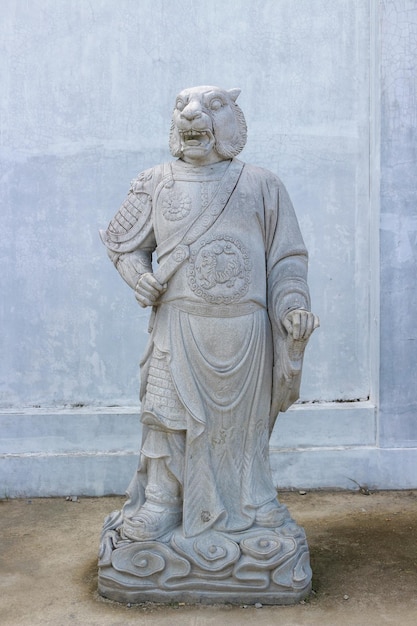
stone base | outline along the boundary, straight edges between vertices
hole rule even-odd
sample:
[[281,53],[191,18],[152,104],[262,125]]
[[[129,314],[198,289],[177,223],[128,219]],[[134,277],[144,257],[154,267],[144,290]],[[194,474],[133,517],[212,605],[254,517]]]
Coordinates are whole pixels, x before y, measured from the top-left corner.
[[184,537],[181,526],[166,536],[154,541],[131,541],[122,538],[119,533],[121,514],[115,511],[106,521],[103,532],[100,554],[98,588],[100,594],[110,599],[126,603],[156,602],[161,603],[183,602],[208,604],[213,603],[252,604],[257,602],[273,605],[298,603],[310,593],[312,573],[309,562],[309,553],[304,531],[290,517],[278,528],[273,529],[256,526],[241,533],[225,533],[212,530],[191,538]]

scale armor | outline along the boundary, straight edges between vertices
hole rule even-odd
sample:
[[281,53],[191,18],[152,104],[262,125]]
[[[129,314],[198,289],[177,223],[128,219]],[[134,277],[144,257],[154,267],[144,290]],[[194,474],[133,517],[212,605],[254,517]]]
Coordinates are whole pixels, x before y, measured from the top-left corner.
[[116,214],[110,223],[106,231],[101,231],[100,234],[104,244],[112,251],[121,253],[131,251],[139,245],[146,237],[152,229],[151,218],[152,203],[151,196],[146,187],[148,187],[147,183],[152,180],[152,171],[147,171],[139,175],[132,183],[129,193]]

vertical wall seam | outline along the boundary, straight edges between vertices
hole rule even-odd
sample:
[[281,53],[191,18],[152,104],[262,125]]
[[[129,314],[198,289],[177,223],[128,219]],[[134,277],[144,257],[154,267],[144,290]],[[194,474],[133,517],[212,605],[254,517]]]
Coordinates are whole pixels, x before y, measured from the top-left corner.
[[370,357],[370,399],[376,405],[375,436],[376,444],[378,448],[380,443],[379,413],[380,415],[379,388],[380,366],[380,181],[381,117],[381,78],[380,74],[381,62],[381,53],[380,0],[370,0],[370,27],[369,110],[369,177],[370,231],[369,235],[370,247]]

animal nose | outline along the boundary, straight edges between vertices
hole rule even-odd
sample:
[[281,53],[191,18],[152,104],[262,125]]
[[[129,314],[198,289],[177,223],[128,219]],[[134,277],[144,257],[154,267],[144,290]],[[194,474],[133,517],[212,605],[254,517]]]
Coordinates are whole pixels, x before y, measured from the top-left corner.
[[200,108],[198,104],[194,102],[190,102],[183,110],[181,114],[181,116],[190,121],[201,117],[202,113]]

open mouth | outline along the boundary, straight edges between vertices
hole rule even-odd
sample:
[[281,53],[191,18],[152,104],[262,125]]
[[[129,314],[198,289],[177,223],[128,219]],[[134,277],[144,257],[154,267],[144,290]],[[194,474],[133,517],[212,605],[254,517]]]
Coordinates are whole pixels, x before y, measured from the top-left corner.
[[210,143],[214,138],[212,132],[209,130],[198,131],[198,130],[191,129],[186,131],[180,131],[181,138],[183,143],[187,146],[195,146],[206,145]]

